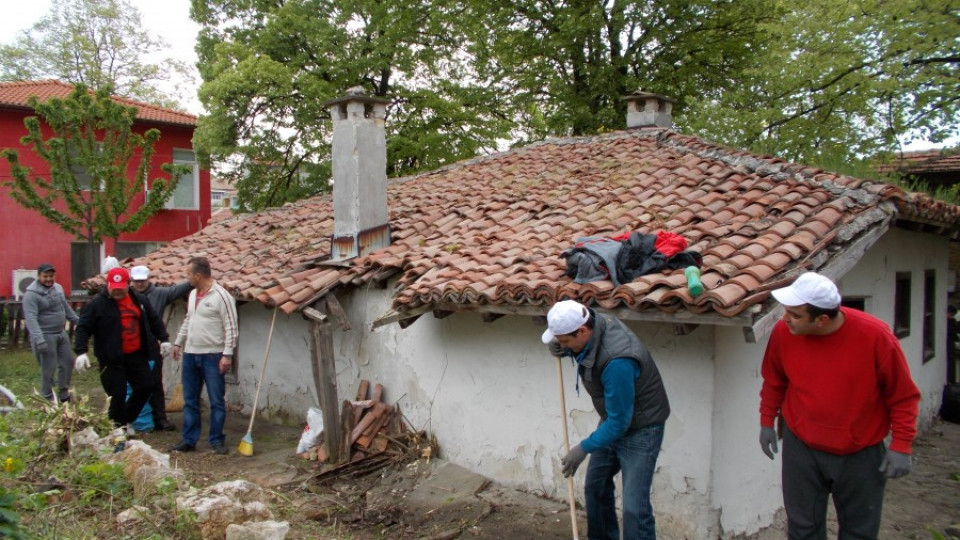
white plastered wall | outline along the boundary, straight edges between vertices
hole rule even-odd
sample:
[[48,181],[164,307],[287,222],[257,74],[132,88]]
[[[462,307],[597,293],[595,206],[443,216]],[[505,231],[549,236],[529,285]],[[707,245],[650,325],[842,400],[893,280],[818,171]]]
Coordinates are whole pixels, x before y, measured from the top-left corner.
[[[340,298],[353,329],[343,332],[333,324],[339,398],[352,399],[362,378],[385,386],[384,400],[398,403],[411,426],[435,433],[441,448],[441,456],[504,484],[562,499],[566,496],[566,480],[559,474],[563,445],[556,360],[549,355],[539,339],[544,327],[528,316],[507,316],[485,324],[477,314],[457,313],[440,320],[428,313],[404,330],[394,323],[371,331],[371,322],[389,306],[389,290],[360,290]],[[686,336],[675,336],[672,324],[630,322],[630,326],[645,342],[656,360],[669,395],[672,409],[654,483],[653,503],[664,538],[703,538],[717,531],[719,515],[711,507],[710,482],[713,393],[713,328],[705,326]],[[307,408],[316,405],[308,340],[310,326],[298,315],[279,314],[257,414],[303,423]],[[269,329],[271,312],[253,303],[241,306],[240,384],[228,387],[228,402],[249,414]],[[564,387],[571,444],[575,444],[595,429],[598,418],[584,389],[577,395],[572,364],[563,362]],[[577,496],[582,502],[584,466],[575,477]]]
[[[866,310],[892,326],[894,322],[895,276],[897,272],[909,272],[911,279],[910,335],[899,339],[910,366],[912,375],[922,394],[920,410],[920,427],[926,426],[938,412],[942,397],[942,391],[946,378],[946,323],[948,252],[948,239],[938,236],[894,229],[885,234],[852,270],[839,281],[838,286],[845,297],[858,296],[867,299]],[[933,309],[935,326],[935,357],[925,362],[923,358],[924,298],[925,273],[932,269],[936,279],[935,305]]]

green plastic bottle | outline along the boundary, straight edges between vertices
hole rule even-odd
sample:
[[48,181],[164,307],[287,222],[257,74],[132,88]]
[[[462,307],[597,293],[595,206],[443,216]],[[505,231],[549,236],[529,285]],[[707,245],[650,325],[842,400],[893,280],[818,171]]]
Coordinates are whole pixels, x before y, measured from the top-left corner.
[[693,297],[697,297],[704,292],[704,288],[700,279],[700,268],[692,265],[687,267],[684,271],[690,293]]

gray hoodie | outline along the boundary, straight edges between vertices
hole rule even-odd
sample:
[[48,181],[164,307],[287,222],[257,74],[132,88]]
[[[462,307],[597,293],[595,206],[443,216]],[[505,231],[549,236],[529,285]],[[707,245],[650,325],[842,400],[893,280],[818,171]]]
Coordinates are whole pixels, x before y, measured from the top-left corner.
[[171,303],[178,299],[186,296],[192,288],[189,282],[185,281],[173,286],[157,286],[152,283],[150,283],[144,293],[157,315],[163,317],[165,308]]
[[37,279],[26,290],[22,300],[25,322],[32,341],[37,344],[43,341],[43,334],[58,334],[64,331],[67,319],[73,323],[77,323],[79,319],[77,315],[67,302],[62,287],[55,282],[52,287],[44,287]]

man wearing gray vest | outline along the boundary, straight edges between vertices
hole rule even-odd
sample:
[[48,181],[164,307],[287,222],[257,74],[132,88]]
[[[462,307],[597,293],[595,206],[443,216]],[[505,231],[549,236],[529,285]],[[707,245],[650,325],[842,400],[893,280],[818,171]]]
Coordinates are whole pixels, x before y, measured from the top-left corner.
[[26,326],[29,333],[31,346],[41,368],[41,391],[43,398],[54,401],[54,381],[55,375],[57,380],[56,397],[61,402],[70,400],[69,387],[72,375],[74,361],[70,349],[70,341],[65,330],[66,320],[76,324],[79,318],[67,302],[62,287],[55,282],[55,268],[50,264],[40,264],[37,270],[37,279],[28,286],[22,299],[22,304]]
[[669,403],[658,369],[646,347],[622,322],[611,316],[599,314],[576,301],[566,300],[554,305],[547,314],[548,328],[541,337],[554,356],[571,356],[577,364],[577,373],[600,416],[600,423],[593,433],[574,447],[561,460],[563,476],[572,476],[589,453],[585,492],[589,539],[620,539],[613,479],[618,472],[622,474],[623,495],[623,540],[656,539],[655,522],[650,497],[653,476],[664,433],[664,424],[670,413]]

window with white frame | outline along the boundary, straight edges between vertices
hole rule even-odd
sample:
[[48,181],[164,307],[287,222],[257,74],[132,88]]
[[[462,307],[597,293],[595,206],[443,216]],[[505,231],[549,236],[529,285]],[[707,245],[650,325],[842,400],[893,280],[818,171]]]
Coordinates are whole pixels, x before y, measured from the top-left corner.
[[197,209],[199,206],[198,201],[199,179],[199,167],[193,150],[179,149],[173,149],[173,165],[190,165],[190,171],[184,175],[180,176],[178,184],[170,200],[168,200],[166,207],[172,209]]

